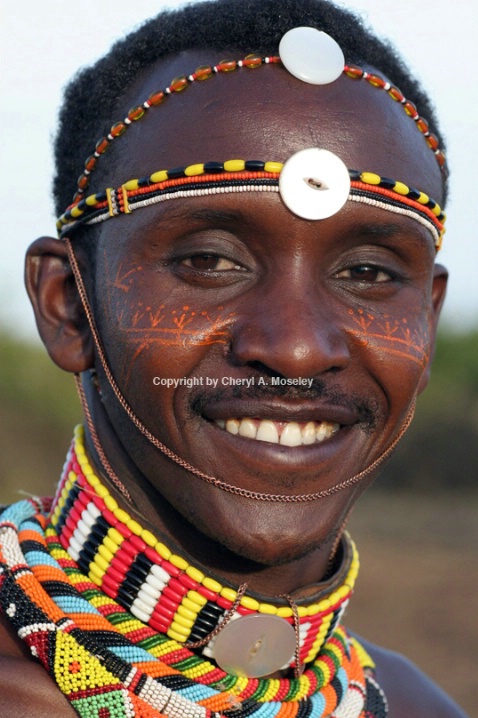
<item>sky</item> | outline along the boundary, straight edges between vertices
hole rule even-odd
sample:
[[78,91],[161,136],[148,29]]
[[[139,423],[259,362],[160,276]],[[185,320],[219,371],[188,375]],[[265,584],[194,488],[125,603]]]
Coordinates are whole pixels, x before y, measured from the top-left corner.
[[[165,7],[177,7],[183,3],[175,0],[84,0],[80,5],[59,0],[0,0],[0,95],[3,106],[0,139],[2,209],[0,217],[0,325],[25,338],[34,338],[36,334],[32,312],[23,285],[23,257],[29,242],[44,234],[55,236],[55,221],[51,199],[52,145],[63,88],[79,67],[93,62],[107,51],[113,41]],[[447,235],[439,258],[450,270],[451,278],[444,318],[448,325],[457,329],[467,329],[478,325],[477,229],[469,220],[478,154],[478,91],[473,69],[478,67],[478,5],[467,0],[399,0],[346,0],[337,3],[356,11],[382,36],[388,38],[399,48],[412,74],[419,77],[434,99],[447,141],[449,164],[452,174],[450,200],[447,210]]]

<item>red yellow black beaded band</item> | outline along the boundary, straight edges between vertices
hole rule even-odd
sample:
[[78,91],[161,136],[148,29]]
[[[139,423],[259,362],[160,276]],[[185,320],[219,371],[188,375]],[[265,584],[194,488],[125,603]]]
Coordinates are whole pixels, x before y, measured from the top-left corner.
[[[139,208],[178,198],[247,191],[280,192],[279,179],[284,165],[278,162],[234,159],[223,162],[209,162],[155,172],[149,176],[128,181],[117,188],[108,188],[102,192],[90,195],[71,207],[57,220],[58,237],[71,236],[72,231],[85,224],[92,225],[122,214],[128,214]],[[423,225],[431,232],[436,249],[440,249],[444,232],[445,215],[436,201],[420,190],[408,187],[404,183],[369,172],[348,170],[350,185],[348,199],[367,204],[410,217]]]

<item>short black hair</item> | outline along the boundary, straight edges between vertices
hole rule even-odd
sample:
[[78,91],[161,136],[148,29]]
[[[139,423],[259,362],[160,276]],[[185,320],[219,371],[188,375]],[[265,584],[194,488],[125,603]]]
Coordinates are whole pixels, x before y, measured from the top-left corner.
[[[86,157],[93,152],[96,141],[108,132],[113,122],[120,120],[125,111],[120,102],[130,84],[136,79],[138,73],[165,57],[189,49],[211,49],[211,63],[221,59],[217,53],[242,50],[246,53],[276,54],[281,36],[291,28],[303,25],[312,26],[331,34],[342,48],[347,63],[372,66],[390,78],[428,121],[432,130],[444,145],[431,101],[419,83],[410,73],[391,45],[375,36],[362,20],[349,11],[336,6],[326,0],[211,0],[203,3],[188,5],[173,11],[166,11],[147,21],[131,34],[114,44],[108,54],[93,65],[81,70],[66,89],[55,145],[56,174],[53,189],[57,215],[61,214],[71,202],[76,189],[76,179],[82,173]],[[104,169],[106,156],[99,164]]]

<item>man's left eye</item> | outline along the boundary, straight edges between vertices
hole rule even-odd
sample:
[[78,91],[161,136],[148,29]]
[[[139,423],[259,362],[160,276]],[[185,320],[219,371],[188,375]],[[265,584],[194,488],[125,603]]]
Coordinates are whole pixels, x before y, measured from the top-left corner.
[[181,264],[199,271],[220,272],[229,271],[235,269],[241,269],[240,265],[226,258],[211,254],[198,254],[182,260]]
[[368,265],[359,265],[340,271],[337,276],[343,278],[372,283],[381,283],[388,282],[392,280],[391,274],[384,270],[374,266]]

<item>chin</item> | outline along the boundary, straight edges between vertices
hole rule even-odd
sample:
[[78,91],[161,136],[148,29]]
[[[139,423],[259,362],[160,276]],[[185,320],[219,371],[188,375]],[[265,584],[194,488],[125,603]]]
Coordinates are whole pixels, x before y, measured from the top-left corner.
[[249,560],[255,563],[263,566],[270,567],[285,565],[299,560],[322,548],[326,542],[318,540],[309,542],[307,545],[301,545],[295,544],[291,546],[289,542],[283,547],[276,542],[267,546],[262,542],[245,545],[244,544],[237,546],[231,542],[226,547],[229,551],[234,553],[238,556]]
[[[289,510],[289,521],[275,521],[273,526],[267,525],[271,518],[251,508],[248,521],[241,522],[236,519],[234,523],[227,520],[227,515],[220,520],[206,522],[198,515],[187,515],[187,520],[210,541],[208,557],[209,562],[213,552],[219,564],[240,566],[244,561],[257,567],[270,567],[283,565],[296,561],[329,544],[338,532],[324,527],[318,533],[317,528],[319,521],[313,522],[314,529],[309,536],[305,526],[301,526],[300,517],[294,522],[290,522],[290,506]],[[255,526],[251,516],[255,517],[259,526]],[[238,516],[231,508],[231,514]],[[271,510],[271,506],[265,508]]]

